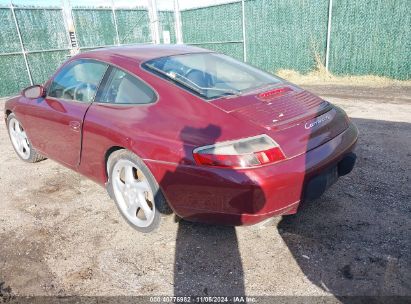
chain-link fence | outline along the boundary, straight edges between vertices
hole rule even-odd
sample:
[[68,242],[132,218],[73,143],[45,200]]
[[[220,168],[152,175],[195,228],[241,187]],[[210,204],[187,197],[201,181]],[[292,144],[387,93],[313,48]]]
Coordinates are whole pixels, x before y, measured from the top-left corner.
[[409,80],[411,72],[411,6],[408,0],[354,0],[205,0],[200,2],[187,0],[60,0],[56,6],[50,6],[51,0],[0,0],[0,96],[12,95],[32,83],[42,83],[69,56],[75,53],[106,46],[140,43],[184,43],[218,51],[245,61],[271,72],[281,69],[293,69],[304,73],[315,69],[318,64],[323,64],[333,73],[340,75],[356,75],[371,74]]
[[61,62],[65,60],[69,53],[68,38],[63,21],[61,8],[30,8],[9,6],[11,7],[0,7],[0,23],[2,31],[0,31],[0,96],[6,96],[17,92],[32,83],[39,83],[43,82]]

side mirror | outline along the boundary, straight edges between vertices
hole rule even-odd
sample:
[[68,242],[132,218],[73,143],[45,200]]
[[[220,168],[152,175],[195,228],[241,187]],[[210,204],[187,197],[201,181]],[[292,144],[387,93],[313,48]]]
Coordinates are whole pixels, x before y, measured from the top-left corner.
[[42,97],[45,97],[46,94],[45,89],[42,85],[33,85],[23,90],[22,93],[23,96],[30,99],[34,99]]

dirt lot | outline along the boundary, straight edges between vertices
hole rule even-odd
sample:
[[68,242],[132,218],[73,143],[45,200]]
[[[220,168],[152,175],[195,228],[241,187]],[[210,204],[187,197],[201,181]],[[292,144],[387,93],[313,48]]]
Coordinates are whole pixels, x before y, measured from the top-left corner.
[[103,188],[50,160],[34,164],[27,164],[19,160],[12,149],[4,125],[0,129],[0,199],[1,203],[0,224],[0,294],[4,297],[10,294],[23,295],[197,295],[331,295],[344,302],[344,295],[411,295],[411,182],[411,87],[378,88],[338,86],[306,86],[311,90],[343,107],[353,119],[360,131],[360,140],[357,147],[358,163],[352,174],[342,178],[321,199],[303,206],[297,215],[285,218],[275,218],[273,222],[264,226],[242,227],[219,227],[183,222],[175,223],[170,219],[156,233],[147,235],[136,232],[126,224]]

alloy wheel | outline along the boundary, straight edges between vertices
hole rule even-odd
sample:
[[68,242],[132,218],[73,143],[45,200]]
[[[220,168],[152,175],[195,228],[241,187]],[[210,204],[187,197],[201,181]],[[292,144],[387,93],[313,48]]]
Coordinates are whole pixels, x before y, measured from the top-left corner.
[[115,198],[123,215],[133,224],[139,227],[148,227],[153,222],[156,210],[154,202],[154,195],[147,179],[143,172],[132,162],[125,159],[121,159],[115,163],[112,173],[112,181]]
[[9,132],[12,143],[16,151],[22,159],[26,160],[30,158],[30,146],[28,138],[26,133],[23,128],[19,122],[16,118],[12,118],[9,122]]

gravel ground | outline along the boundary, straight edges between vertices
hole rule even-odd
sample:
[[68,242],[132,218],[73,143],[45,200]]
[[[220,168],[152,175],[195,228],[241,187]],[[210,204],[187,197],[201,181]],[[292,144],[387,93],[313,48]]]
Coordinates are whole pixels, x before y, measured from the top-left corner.
[[4,125],[0,129],[0,199],[1,203],[0,224],[0,298],[9,295],[103,295],[107,296],[126,295],[294,295],[315,296],[330,295],[337,301],[343,301],[346,295],[411,295],[411,198],[411,87],[376,88],[333,86],[311,86],[307,88],[345,108],[360,130],[360,139],[357,147],[358,163],[352,174],[342,178],[319,200],[303,205],[296,216],[274,218],[269,224],[246,227],[221,227],[183,222],[175,223],[171,218],[154,234],[140,234],[126,224],[103,188],[50,160],[34,164],[27,164],[19,160],[12,149]]

